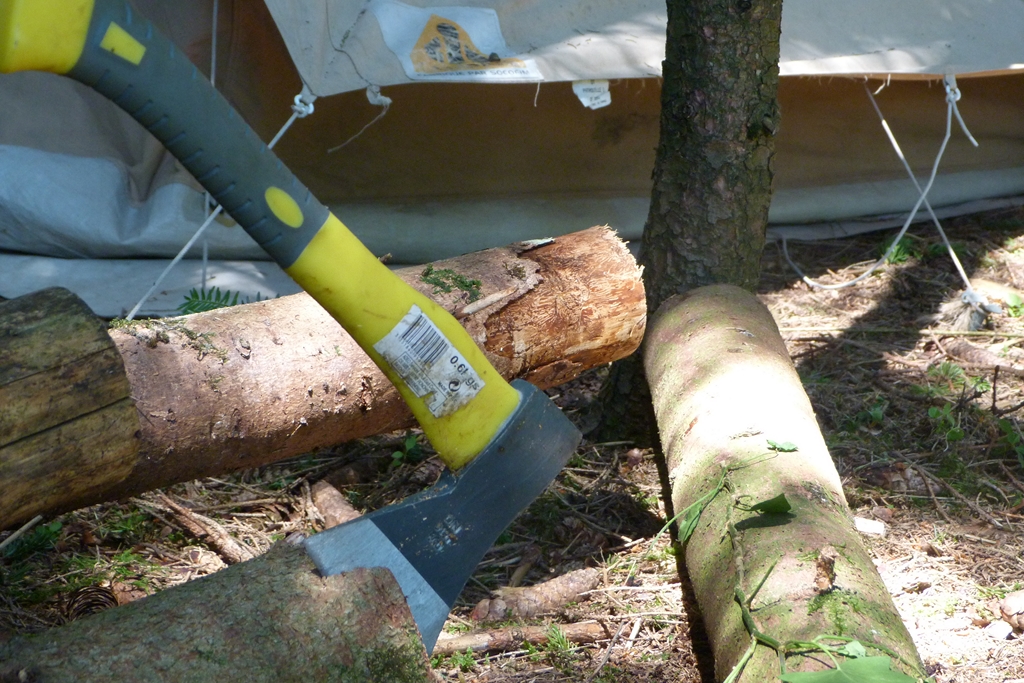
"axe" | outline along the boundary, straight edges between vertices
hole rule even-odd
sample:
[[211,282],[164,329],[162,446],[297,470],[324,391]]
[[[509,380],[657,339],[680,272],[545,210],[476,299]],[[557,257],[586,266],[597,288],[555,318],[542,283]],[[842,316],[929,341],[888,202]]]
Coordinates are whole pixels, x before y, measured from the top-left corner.
[[124,0],[0,0],[0,72],[39,70],[65,75],[93,88],[127,112],[157,138],[271,257],[342,325],[396,386],[448,469],[437,485],[405,500],[308,538],[304,546],[322,574],[330,575],[361,567],[389,568],[403,590],[428,652],[432,649],[450,609],[483,554],[510,522],[549,485],[581,441],[579,431],[543,393],[524,381],[505,382],[458,322],[445,310],[398,279],[286,168],[189,60]]

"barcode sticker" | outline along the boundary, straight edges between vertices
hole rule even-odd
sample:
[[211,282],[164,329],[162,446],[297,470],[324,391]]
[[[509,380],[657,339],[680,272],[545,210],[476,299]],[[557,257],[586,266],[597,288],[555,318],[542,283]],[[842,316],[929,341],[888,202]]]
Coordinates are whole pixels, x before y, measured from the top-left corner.
[[375,349],[418,397],[429,396],[425,401],[428,408],[436,418],[451,414],[469,402],[483,388],[484,383],[471,365],[418,306],[413,305],[410,310],[388,334],[374,345]]

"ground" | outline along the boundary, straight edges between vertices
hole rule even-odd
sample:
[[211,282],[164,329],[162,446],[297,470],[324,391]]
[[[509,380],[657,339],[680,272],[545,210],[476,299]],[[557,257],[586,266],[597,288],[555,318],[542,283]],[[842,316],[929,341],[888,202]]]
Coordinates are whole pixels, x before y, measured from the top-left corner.
[[[796,276],[775,244],[765,250],[760,297],[774,315],[813,404],[855,516],[883,524],[886,536],[862,536],[931,673],[939,683],[1024,680],[1024,640],[992,634],[998,624],[998,602],[1007,592],[1024,588],[1024,441],[1020,429],[1024,404],[1023,297],[1000,289],[1004,313],[991,315],[988,328],[966,332],[955,304],[963,285],[933,228],[919,224],[882,268],[854,287],[838,290],[811,289]],[[445,681],[541,682],[698,681],[710,667],[696,612],[679,578],[664,522],[655,454],[626,442],[585,442],[556,483],[513,524],[481,562],[441,636],[539,625],[542,636],[534,642],[485,654],[436,654],[434,665]],[[288,535],[319,529],[324,524],[310,487],[323,478],[339,489],[358,510],[374,509],[433,482],[441,469],[415,434],[402,433],[347,444],[275,466],[183,484],[124,503],[105,504],[43,522],[0,551],[0,633],[36,631],[224,568],[224,548],[195,538],[167,503],[168,498],[216,521],[236,541],[257,554]],[[1024,211],[1011,210],[950,220],[946,227],[968,274],[1024,292]],[[879,258],[890,235],[875,233],[842,241],[789,245],[790,256],[812,277],[830,283],[848,280]],[[485,625],[474,620],[474,608],[495,589],[512,583],[541,587],[528,595],[543,611],[530,617]],[[549,393],[583,426],[604,371],[598,369]],[[591,567],[583,586],[556,589],[543,581]],[[596,622],[597,636],[579,637],[577,623]]]

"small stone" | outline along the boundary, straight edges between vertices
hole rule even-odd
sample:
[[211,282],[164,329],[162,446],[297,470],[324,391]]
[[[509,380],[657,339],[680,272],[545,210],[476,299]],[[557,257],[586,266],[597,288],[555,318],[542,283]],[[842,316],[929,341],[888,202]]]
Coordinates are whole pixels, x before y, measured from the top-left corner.
[[1003,621],[994,621],[984,628],[984,633],[989,636],[997,640],[1006,640],[1013,634],[1013,627],[1009,624]]
[[854,521],[855,527],[860,533],[882,537],[886,537],[886,525],[882,522],[877,520],[873,520],[861,517],[854,517]]

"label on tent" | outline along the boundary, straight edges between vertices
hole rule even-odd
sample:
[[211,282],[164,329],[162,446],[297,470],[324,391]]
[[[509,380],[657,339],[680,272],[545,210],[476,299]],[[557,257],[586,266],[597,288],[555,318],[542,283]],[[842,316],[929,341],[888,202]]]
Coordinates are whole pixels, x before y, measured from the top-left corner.
[[431,413],[438,418],[454,412],[469,402],[483,388],[484,383],[471,365],[418,306],[413,305],[410,310],[392,330],[373,347],[387,362],[418,397],[430,396],[424,401]]
[[598,109],[609,105],[612,100],[609,88],[609,80],[582,80],[573,82],[573,90],[583,105],[588,108],[593,109]]
[[394,0],[375,0],[369,5],[380,25],[385,44],[399,59],[408,78],[419,80],[493,82],[535,82],[543,79],[533,60],[517,58],[509,51],[501,32],[497,14],[493,9],[462,7],[425,8],[413,7]]

